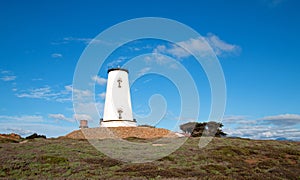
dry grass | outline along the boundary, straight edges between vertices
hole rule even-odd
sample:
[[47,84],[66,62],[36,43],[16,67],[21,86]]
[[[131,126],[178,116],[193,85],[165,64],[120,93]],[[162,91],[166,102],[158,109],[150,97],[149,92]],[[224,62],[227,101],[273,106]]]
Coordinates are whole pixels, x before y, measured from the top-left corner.
[[[214,179],[300,179],[300,142],[263,141],[227,138],[215,138],[209,145],[202,149],[197,148],[199,138],[190,138],[182,147],[168,156],[150,163],[135,164],[125,163],[108,157],[98,151],[85,140],[59,139],[38,139],[30,140],[26,143],[22,143],[4,142],[0,143],[0,178],[9,179],[88,179],[161,179],[165,178]],[[130,138],[127,140],[143,143],[151,140],[136,138]]]

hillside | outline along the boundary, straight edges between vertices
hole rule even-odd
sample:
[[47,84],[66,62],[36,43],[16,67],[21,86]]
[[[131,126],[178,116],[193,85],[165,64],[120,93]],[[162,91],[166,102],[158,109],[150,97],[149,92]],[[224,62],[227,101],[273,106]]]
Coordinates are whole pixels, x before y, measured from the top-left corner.
[[[61,139],[41,139],[27,140],[20,143],[4,142],[0,143],[0,178],[17,179],[24,178],[43,179],[47,178],[56,179],[126,179],[130,178],[137,179],[148,179],[152,178],[157,179],[167,178],[212,179],[300,179],[300,142],[251,140],[235,138],[214,138],[212,142],[203,149],[199,149],[197,145],[199,140],[198,138],[191,138],[180,148],[170,155],[159,160],[150,163],[136,164],[124,163],[117,160],[111,159],[98,151],[85,140],[80,140],[60,138]],[[151,141],[144,139],[131,138],[127,140],[142,142]]]
[[98,128],[85,128],[78,130],[76,130],[70,133],[65,136],[66,138],[77,139],[97,139],[118,138],[126,138],[133,137],[147,139],[157,138],[164,137],[178,137],[175,133],[166,129],[160,128],[140,127],[110,127],[106,128],[100,127],[96,127]]
[[17,134],[13,133],[9,134],[0,134],[0,142],[17,142],[21,141],[21,136]]

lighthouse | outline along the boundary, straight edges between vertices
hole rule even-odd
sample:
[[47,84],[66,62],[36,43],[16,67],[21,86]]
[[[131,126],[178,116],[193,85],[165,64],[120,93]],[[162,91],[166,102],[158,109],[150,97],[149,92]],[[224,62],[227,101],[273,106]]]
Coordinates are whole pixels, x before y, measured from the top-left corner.
[[121,127],[119,126],[128,127],[133,127],[137,126],[135,119],[133,119],[130,91],[128,76],[128,70],[121,68],[113,68],[108,70],[108,76],[105,102],[103,118],[100,123],[100,127]]

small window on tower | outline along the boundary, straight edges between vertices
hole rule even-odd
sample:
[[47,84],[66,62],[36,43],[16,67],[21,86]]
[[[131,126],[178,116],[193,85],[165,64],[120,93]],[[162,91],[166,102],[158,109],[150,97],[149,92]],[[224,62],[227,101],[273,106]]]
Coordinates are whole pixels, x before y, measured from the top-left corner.
[[117,110],[119,111],[117,111],[119,115],[119,117],[117,118],[122,119],[122,115],[123,111],[120,107],[120,109]]
[[120,78],[117,80],[118,84],[118,88],[121,88],[122,79]]

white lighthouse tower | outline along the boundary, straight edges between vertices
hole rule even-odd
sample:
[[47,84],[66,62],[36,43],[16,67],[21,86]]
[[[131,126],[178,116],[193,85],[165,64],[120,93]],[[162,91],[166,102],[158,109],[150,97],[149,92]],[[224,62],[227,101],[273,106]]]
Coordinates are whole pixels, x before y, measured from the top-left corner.
[[132,109],[131,102],[130,90],[128,78],[128,70],[120,68],[113,68],[108,70],[108,77],[105,102],[103,118],[100,123],[100,127],[118,127],[122,126],[129,127],[133,127],[137,126],[135,119],[133,119]]

